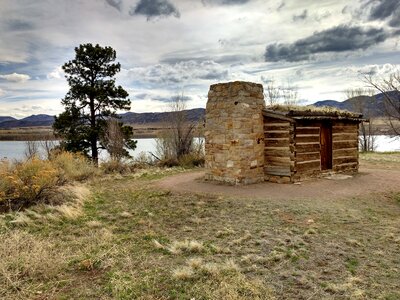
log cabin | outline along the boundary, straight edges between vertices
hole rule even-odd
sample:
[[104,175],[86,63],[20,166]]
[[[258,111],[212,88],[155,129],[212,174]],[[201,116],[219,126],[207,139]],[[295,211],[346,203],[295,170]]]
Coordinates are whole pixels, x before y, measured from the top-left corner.
[[314,177],[326,172],[358,172],[358,138],[359,124],[362,120],[363,115],[329,108],[275,106],[263,110],[265,154],[264,166],[265,180],[276,182],[295,182],[310,177]]
[[360,114],[337,110],[330,108],[318,108],[306,106],[281,106],[265,107],[263,85],[249,82],[238,81],[212,85],[208,94],[208,100],[206,108],[205,137],[205,164],[206,170],[205,179],[232,184],[248,184],[269,181],[281,183],[291,183],[311,177],[319,176],[327,172],[358,172],[358,126],[363,120]]

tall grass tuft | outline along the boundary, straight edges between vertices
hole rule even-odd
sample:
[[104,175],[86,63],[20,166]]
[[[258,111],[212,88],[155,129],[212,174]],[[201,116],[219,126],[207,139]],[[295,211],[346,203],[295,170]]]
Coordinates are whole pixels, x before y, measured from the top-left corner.
[[61,152],[56,154],[51,157],[51,161],[54,166],[58,168],[59,172],[60,180],[63,182],[82,181],[93,177],[98,174],[98,170],[93,163],[89,161],[86,157],[81,154],[68,152]]

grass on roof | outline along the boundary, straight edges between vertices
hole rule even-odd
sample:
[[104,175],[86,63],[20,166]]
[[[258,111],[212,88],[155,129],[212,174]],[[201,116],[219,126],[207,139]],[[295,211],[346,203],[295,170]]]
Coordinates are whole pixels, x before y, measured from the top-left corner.
[[267,109],[275,111],[286,112],[295,111],[293,112],[315,113],[319,113],[322,115],[330,115],[350,117],[358,117],[359,115],[358,113],[352,112],[346,110],[342,110],[334,107],[326,106],[318,107],[311,105],[304,106],[298,105],[292,105],[276,104],[271,106],[267,106]]

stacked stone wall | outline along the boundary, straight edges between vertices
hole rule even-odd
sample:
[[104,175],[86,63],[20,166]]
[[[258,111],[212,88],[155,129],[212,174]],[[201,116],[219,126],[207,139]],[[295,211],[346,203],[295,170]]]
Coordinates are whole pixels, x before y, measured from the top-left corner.
[[265,105],[262,85],[248,82],[232,82],[213,85],[210,88],[206,110],[205,148],[206,150],[206,179],[233,184],[248,184],[264,181],[264,132],[262,111]]

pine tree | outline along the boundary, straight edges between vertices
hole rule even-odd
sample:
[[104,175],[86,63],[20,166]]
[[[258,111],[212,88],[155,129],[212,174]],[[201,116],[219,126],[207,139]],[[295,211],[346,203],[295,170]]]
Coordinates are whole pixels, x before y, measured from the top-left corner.
[[[119,63],[115,63],[116,57],[116,51],[110,47],[103,47],[87,43],[75,48],[75,59],[69,61],[62,66],[70,89],[62,101],[65,111],[56,118],[53,126],[56,135],[64,139],[60,146],[67,151],[82,152],[90,156],[94,163],[98,164],[99,146],[99,142],[105,131],[107,118],[116,117],[116,110],[130,110],[130,102],[128,93],[120,86],[116,86],[115,81],[115,75],[119,72],[121,67]],[[133,148],[137,145],[131,140],[132,136],[132,130],[124,130],[124,137],[128,142],[125,144]]]

